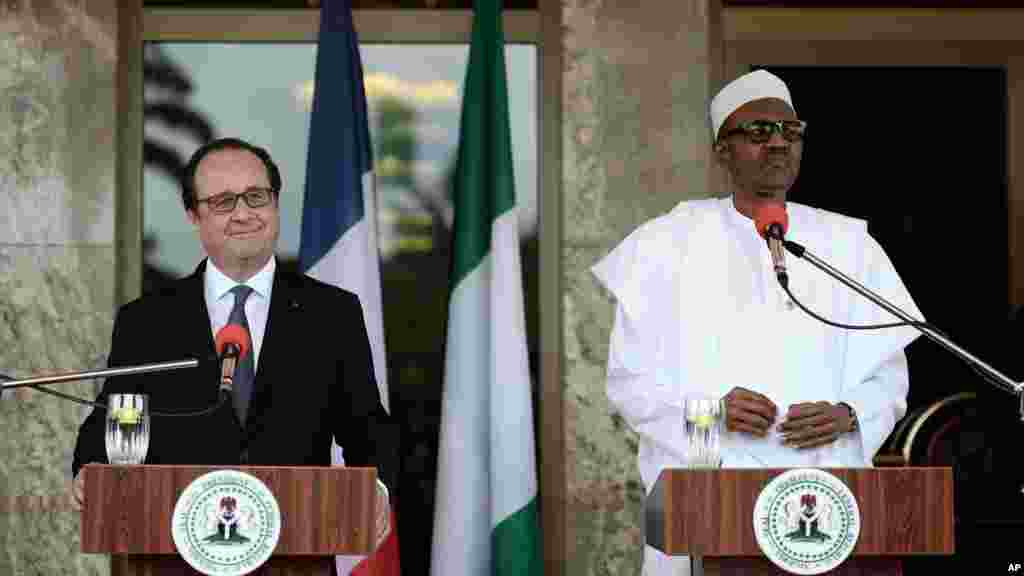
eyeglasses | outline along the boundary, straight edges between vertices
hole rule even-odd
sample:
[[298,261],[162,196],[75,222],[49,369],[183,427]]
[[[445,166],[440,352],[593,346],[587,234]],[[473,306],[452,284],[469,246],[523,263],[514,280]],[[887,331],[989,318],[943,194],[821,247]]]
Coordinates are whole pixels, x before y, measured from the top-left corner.
[[219,214],[228,214],[234,211],[239,198],[243,198],[246,204],[250,208],[260,208],[269,204],[272,200],[273,196],[273,192],[270,188],[252,187],[240,193],[226,192],[206,198],[197,200],[197,204],[207,202],[213,212]]
[[744,134],[750,143],[763,144],[768,142],[774,133],[780,134],[782,138],[791,143],[799,142],[804,139],[807,126],[806,121],[794,120],[784,120],[774,121],[759,119],[745,122],[726,132],[725,136],[728,137],[737,134]]

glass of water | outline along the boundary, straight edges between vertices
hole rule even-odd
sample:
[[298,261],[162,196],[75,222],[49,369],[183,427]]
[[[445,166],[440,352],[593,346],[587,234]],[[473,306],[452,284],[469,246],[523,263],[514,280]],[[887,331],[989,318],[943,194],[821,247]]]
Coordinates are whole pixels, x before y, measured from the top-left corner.
[[685,397],[685,411],[684,424],[685,428],[687,465],[691,468],[718,468],[721,464],[721,452],[720,448],[723,414],[720,400],[709,396],[698,396]]
[[108,460],[111,464],[142,464],[148,451],[150,419],[147,396],[143,394],[109,394],[105,441]]

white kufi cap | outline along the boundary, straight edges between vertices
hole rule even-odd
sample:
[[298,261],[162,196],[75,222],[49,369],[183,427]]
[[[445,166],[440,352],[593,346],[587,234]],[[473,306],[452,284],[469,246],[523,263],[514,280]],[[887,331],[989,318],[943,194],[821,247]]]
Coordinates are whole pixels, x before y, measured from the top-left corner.
[[765,70],[756,70],[734,80],[724,87],[711,101],[710,110],[714,139],[717,140],[719,130],[729,115],[746,103],[756,100],[768,98],[776,98],[784,101],[795,111],[788,87],[779,77]]

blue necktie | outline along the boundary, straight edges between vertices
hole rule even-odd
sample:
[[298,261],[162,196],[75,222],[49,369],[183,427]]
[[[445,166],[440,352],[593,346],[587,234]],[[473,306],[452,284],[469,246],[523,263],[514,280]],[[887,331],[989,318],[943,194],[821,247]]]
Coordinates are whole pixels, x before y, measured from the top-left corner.
[[245,301],[254,290],[246,285],[238,285],[231,290],[235,297],[235,302],[227,323],[241,325],[249,336],[249,351],[236,366],[233,382],[233,400],[235,410],[241,424],[245,425],[249,403],[251,396],[255,377],[254,364],[254,358],[255,352],[244,308]]

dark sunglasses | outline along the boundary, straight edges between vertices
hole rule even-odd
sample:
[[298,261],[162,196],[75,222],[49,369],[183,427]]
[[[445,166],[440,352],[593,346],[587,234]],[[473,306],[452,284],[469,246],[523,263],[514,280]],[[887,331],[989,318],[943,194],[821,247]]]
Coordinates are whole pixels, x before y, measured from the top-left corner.
[[798,120],[784,120],[774,121],[759,119],[745,122],[726,132],[725,137],[743,133],[750,143],[760,144],[767,143],[775,132],[787,141],[793,143],[803,141],[808,123]]

